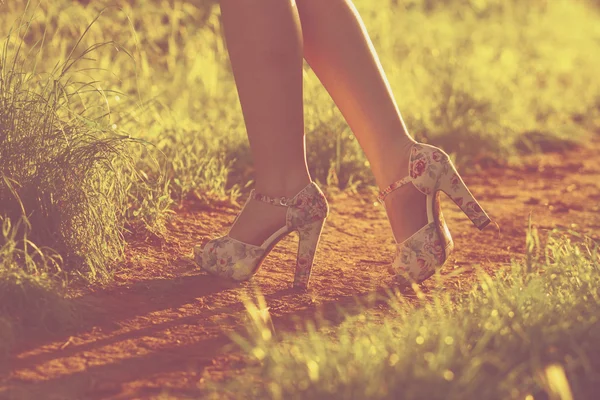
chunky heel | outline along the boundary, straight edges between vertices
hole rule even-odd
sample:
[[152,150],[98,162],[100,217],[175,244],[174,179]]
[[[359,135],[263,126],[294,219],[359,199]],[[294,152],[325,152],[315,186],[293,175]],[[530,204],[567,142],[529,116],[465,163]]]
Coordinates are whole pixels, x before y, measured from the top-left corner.
[[400,283],[413,282],[420,283],[431,276],[444,265],[454,247],[450,233],[441,211],[439,200],[440,191],[448,195],[480,230],[484,228],[492,221],[475,199],[456,170],[448,155],[441,149],[427,144],[415,143],[411,149],[407,176],[393,183],[379,193],[378,200],[385,206],[385,198],[391,193],[404,185],[411,184],[422,193],[426,195],[427,200],[427,224],[401,243],[397,243],[396,255],[391,267]]
[[285,225],[275,231],[260,245],[256,245],[242,242],[228,235],[211,240],[204,246],[195,246],[194,251],[194,257],[197,264],[208,273],[221,277],[241,281],[248,280],[257,273],[265,258],[281,239],[294,231],[298,231],[300,235],[298,258],[294,286],[301,287],[307,286],[314,255],[325,219],[328,215],[329,209],[325,196],[315,183],[311,182],[292,198],[280,197],[272,197],[258,193],[252,190],[244,207],[251,201],[260,201],[275,206],[287,208]]
[[297,259],[293,286],[294,288],[305,289],[308,287],[311,271],[315,255],[319,242],[325,219],[322,219],[302,226],[298,228],[299,239]]
[[440,177],[439,185],[439,189],[451,198],[453,202],[459,206],[459,207],[478,229],[482,230],[492,221],[487,214],[482,208],[461,178],[453,164],[449,160],[449,167],[446,173]]

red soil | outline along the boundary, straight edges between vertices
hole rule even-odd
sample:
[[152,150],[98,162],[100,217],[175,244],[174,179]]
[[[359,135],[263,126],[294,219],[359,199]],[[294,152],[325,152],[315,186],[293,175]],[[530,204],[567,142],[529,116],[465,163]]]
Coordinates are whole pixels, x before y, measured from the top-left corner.
[[[385,268],[393,256],[394,244],[383,208],[376,205],[372,194],[328,193],[331,210],[317,256],[309,293],[298,293],[289,289],[292,282],[296,237],[287,238],[270,254],[259,273],[248,283],[237,284],[224,282],[201,273],[190,260],[190,250],[194,244],[224,232],[238,211],[235,207],[217,205],[207,208],[193,202],[187,203],[174,217],[164,240],[134,241],[128,245],[126,265],[111,285],[73,298],[74,303],[90,307],[82,327],[66,334],[43,339],[23,339],[9,362],[9,369],[0,380],[0,398],[23,399],[108,399],[153,398],[165,390],[174,398],[201,398],[206,379],[219,379],[243,368],[242,358],[227,333],[242,328],[246,314],[240,296],[257,285],[265,295],[276,329],[291,329],[297,320],[310,318],[320,309],[329,312],[329,319],[336,320],[336,305],[352,305],[355,297],[383,291],[385,285],[392,282]],[[476,230],[454,204],[444,198],[443,209],[457,247],[441,273],[446,274],[462,266],[465,271],[444,281],[444,290],[462,291],[472,283],[477,269],[493,272],[522,257],[525,245],[525,234],[530,213],[542,237],[553,228],[571,229],[597,239],[600,224],[600,145],[565,153],[527,157],[519,167],[490,168],[465,176],[465,180],[482,205],[500,226],[500,233],[492,226],[482,232]],[[422,286],[426,293],[441,289],[432,280]]]

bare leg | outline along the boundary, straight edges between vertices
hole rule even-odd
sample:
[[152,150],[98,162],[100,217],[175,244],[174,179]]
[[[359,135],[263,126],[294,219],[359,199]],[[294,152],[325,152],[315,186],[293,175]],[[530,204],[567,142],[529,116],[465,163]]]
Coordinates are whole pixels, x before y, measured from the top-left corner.
[[[328,91],[346,119],[366,154],[378,185],[382,189],[407,175],[409,150],[414,141],[407,131],[374,48],[358,13],[350,0],[297,0],[304,37],[304,56]],[[386,198],[386,209],[397,242],[403,241],[427,223],[425,196],[408,184]]]
[[[302,81],[302,35],[297,9],[293,0],[220,0],[226,40],[249,139],[255,169],[256,191],[272,197],[293,196],[311,181],[306,164],[304,135]],[[230,236],[247,243],[260,245],[274,230],[285,225],[285,208],[272,206],[258,201],[251,201],[230,231]]]

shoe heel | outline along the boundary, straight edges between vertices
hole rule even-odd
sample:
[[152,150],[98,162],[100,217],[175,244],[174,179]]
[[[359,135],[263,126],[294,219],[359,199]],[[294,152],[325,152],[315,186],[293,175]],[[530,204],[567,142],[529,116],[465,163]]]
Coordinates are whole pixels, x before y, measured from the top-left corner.
[[298,228],[299,239],[298,250],[295,273],[293,287],[300,289],[307,289],[315,254],[318,246],[325,219],[323,219],[302,226]]
[[482,208],[464,182],[454,166],[451,163],[447,173],[441,177],[439,189],[451,198],[453,202],[459,206],[460,208],[478,229],[482,230],[492,221],[487,214]]

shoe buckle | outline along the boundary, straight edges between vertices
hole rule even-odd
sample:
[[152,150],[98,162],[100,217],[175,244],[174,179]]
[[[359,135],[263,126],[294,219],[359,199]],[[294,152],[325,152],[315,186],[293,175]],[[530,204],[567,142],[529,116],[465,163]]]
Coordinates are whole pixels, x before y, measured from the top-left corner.
[[287,206],[288,204],[288,199],[284,198],[286,197],[281,197],[279,200],[279,205],[283,206]]

